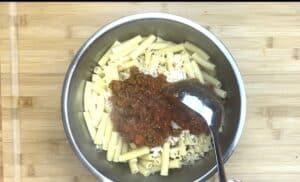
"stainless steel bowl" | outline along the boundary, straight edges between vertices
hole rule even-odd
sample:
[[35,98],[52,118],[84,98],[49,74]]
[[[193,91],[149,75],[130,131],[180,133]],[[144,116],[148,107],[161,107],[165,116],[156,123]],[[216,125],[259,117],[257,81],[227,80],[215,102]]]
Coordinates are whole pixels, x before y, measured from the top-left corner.
[[122,41],[130,38],[138,34],[145,35],[154,34],[171,41],[180,42],[187,40],[199,46],[209,54],[217,67],[217,76],[222,82],[226,91],[228,91],[228,97],[225,106],[225,122],[223,131],[220,135],[220,143],[225,162],[230,157],[236,147],[242,132],[245,119],[246,107],[246,101],[244,85],[239,70],[235,61],[230,53],[219,39],[205,28],[194,22],[184,18],[170,14],[158,13],[147,13],[128,16],[117,20],[103,27],[90,37],[78,52],[69,67],[64,82],[61,101],[63,122],[66,135],[73,150],[82,163],[101,181],[126,181],[135,182],[184,181],[201,181],[207,179],[213,175],[217,170],[214,153],[212,151],[207,154],[203,160],[200,160],[191,166],[185,166],[181,169],[171,171],[168,177],[162,177],[158,175],[153,175],[146,178],[140,175],[132,175],[129,170],[128,165],[124,164],[108,162],[105,158],[105,153],[101,152],[97,152],[95,146],[91,140],[82,115],[83,107],[83,95],[84,81],[90,79],[93,68],[96,65],[97,61],[114,41],[118,40]]

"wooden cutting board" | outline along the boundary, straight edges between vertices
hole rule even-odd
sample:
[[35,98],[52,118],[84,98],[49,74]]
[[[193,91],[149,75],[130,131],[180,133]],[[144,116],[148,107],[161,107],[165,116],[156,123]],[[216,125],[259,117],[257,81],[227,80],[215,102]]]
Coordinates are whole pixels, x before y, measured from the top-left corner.
[[[64,133],[60,115],[60,96],[64,75],[71,60],[78,49],[91,34],[104,25],[122,16],[144,12],[164,12],[171,13],[191,19],[208,28],[220,38],[229,49],[238,62],[245,84],[247,95],[247,116],[245,128],[238,146],[236,150],[226,165],[227,177],[256,182],[261,181],[299,181],[300,175],[300,3],[156,3],[151,3],[10,3],[0,3],[0,49],[1,71],[1,108],[0,181],[44,182],[97,181],[77,160],[68,143]],[[215,176],[211,181],[218,181]]]

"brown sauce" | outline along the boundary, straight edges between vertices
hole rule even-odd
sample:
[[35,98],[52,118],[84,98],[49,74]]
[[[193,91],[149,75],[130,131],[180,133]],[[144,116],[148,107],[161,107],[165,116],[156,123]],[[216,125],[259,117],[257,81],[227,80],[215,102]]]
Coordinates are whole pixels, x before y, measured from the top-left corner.
[[[208,133],[208,128],[203,118],[198,115],[189,109],[183,104],[173,95],[167,92],[163,89],[168,83],[164,75],[160,74],[156,77],[140,73],[137,67],[132,67],[130,71],[130,77],[127,79],[122,81],[118,80],[113,80],[109,85],[112,91],[111,101],[113,106],[111,114],[112,121],[116,129],[127,142],[134,143],[139,146],[144,145],[151,147],[162,145],[168,136],[172,135],[176,135],[183,129],[187,129],[193,134]],[[181,130],[172,128],[171,121],[174,122],[182,128]]]

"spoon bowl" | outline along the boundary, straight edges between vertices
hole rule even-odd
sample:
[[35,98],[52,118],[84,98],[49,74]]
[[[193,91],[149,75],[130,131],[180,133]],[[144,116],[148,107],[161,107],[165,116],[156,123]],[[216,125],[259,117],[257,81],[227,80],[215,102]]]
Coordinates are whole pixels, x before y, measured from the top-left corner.
[[218,167],[219,175],[220,182],[227,182],[223,162],[223,160],[219,144],[218,133],[220,126],[224,119],[224,107],[220,99],[216,95],[212,89],[205,85],[201,83],[196,79],[189,79],[187,80],[179,81],[171,84],[167,86],[168,92],[176,95],[179,100],[189,108],[197,113],[202,116],[208,125],[212,136],[212,142],[214,146],[215,153]]

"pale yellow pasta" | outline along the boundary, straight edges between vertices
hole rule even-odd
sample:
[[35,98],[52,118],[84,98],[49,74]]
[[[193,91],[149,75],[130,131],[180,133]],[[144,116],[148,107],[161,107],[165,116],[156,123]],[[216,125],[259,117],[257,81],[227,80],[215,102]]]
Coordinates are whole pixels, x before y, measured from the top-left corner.
[[132,174],[135,174],[139,172],[139,168],[137,163],[137,159],[136,158],[134,159],[129,160],[128,164],[129,162],[129,167]]
[[101,79],[101,77],[97,74],[92,74],[92,82],[96,82],[96,81]]
[[180,153],[180,148],[179,147],[175,147],[170,149],[170,155],[169,153],[171,159],[172,157],[173,159],[177,157],[179,157]]
[[103,150],[107,150],[108,148],[109,142],[111,137],[113,126],[110,118],[108,116],[108,120],[105,128],[104,136],[103,145]]
[[204,72],[203,73],[203,77],[206,82],[211,84],[215,87],[220,88],[221,86],[221,82],[214,77],[213,77],[208,74]]
[[183,44],[175,44],[177,45],[172,45],[166,48],[162,49],[161,48],[161,52],[165,53],[166,54],[170,52],[173,53],[185,50]]
[[127,56],[130,57],[130,55],[133,51],[137,49],[139,45],[138,44],[134,44],[136,45],[133,45],[127,49],[122,51],[123,52],[120,52],[110,55],[110,60],[114,60],[123,59],[121,58]]
[[173,71],[174,69],[172,60],[173,56],[173,53],[171,52],[169,53],[167,53],[167,65],[168,71]]
[[160,175],[165,176],[169,175],[168,174],[169,166],[169,158],[170,148],[170,144],[169,142],[165,142],[163,146],[162,157],[161,168]]
[[182,165],[180,161],[181,160],[175,159],[171,160],[169,162],[169,167],[170,169],[175,168],[181,168],[181,164]]
[[92,84],[93,88],[93,91],[100,95],[101,95],[107,91],[105,89],[107,88],[103,85],[102,84],[103,80],[101,79],[102,80],[98,80]]
[[170,46],[171,46],[171,44],[162,42],[158,42],[154,43],[150,45],[150,49],[158,50],[166,48]]
[[150,66],[148,67],[153,68],[157,68],[160,62],[161,58],[159,55],[155,54],[153,55],[152,55],[150,63]]
[[186,145],[184,143],[184,139],[182,138],[180,138],[179,143],[179,148],[180,154],[181,156],[185,156],[186,154]]
[[202,58],[196,53],[194,53],[193,55],[192,53],[192,58],[202,67],[208,70],[212,70],[211,71],[215,70],[215,65],[212,63],[208,61],[206,61]]
[[135,143],[129,143],[130,148],[132,149],[136,149],[137,147]]
[[161,164],[161,155],[157,156],[159,157],[154,158],[153,163],[155,166],[160,166]]
[[105,74],[105,79],[107,84],[111,82],[113,80],[118,80],[119,78],[118,69],[117,71],[117,66],[115,65],[108,65],[110,66],[106,66],[104,70]]
[[105,129],[108,122],[108,117],[110,116],[106,113],[103,113],[102,119],[98,127],[96,135],[94,139],[94,143],[100,145],[104,144],[103,143],[104,138],[105,134]]
[[184,43],[185,50],[186,49],[192,52],[196,53],[200,56],[202,56],[200,57],[206,61],[207,59],[208,61],[210,57],[209,56],[207,53],[197,46],[187,41]]
[[[126,153],[128,150],[128,144],[125,142],[123,142],[121,153],[122,154]],[[118,161],[119,161],[119,160],[118,159]]]
[[95,104],[94,105],[93,100],[90,99],[92,95],[92,87],[93,87],[91,82],[90,81],[86,81],[84,92],[84,109],[85,111],[94,110],[94,108],[93,108]]
[[154,158],[152,154],[147,154],[142,156],[139,158],[146,160],[154,160]]
[[97,103],[97,106],[95,112],[93,113],[93,117],[95,121],[96,126],[98,126],[99,123],[104,112],[104,106],[105,104],[104,97],[103,95],[99,95],[99,97],[98,95],[96,99]]
[[202,72],[201,72],[199,67],[195,61],[191,61],[191,63],[194,73],[195,77],[202,83],[204,83],[204,80]]
[[96,134],[96,130],[92,123],[93,123],[93,121],[89,115],[89,113],[87,112],[83,112],[84,117],[86,122],[85,122],[87,126],[89,133],[92,139],[93,140]]
[[119,162],[119,156],[120,156],[123,144],[123,141],[121,137],[118,137],[118,140],[116,146],[114,155],[113,160],[115,162]]
[[150,151],[149,147],[145,146],[143,147],[141,147],[130,151],[126,153],[120,155],[119,160],[120,161],[127,161],[131,159],[137,158],[143,155],[151,153],[150,152]]
[[118,70],[121,71],[128,69],[133,66],[137,64],[137,60],[133,59],[135,60],[131,60],[126,62],[118,67]]
[[140,173],[144,176],[145,176],[145,177],[150,175],[151,174],[151,170],[147,169],[141,165],[139,163],[138,168]]
[[151,169],[153,166],[153,161],[140,159],[139,162],[139,164],[146,168],[147,169]]
[[118,132],[114,131],[112,131],[111,138],[109,142],[107,153],[106,158],[108,161],[112,161],[113,159],[116,147],[119,136]]
[[194,72],[192,67],[191,62],[187,61],[185,61],[184,64],[184,69],[189,79],[190,78],[195,78]]
[[107,63],[109,59],[109,55],[111,54],[112,48],[117,46],[121,44],[120,43],[119,41],[115,41],[113,45],[107,50],[103,56],[99,59],[98,64],[102,66],[103,66]]
[[139,35],[136,36],[129,40],[125,42],[124,42],[117,46],[113,48],[112,47],[112,51],[114,54],[117,53],[127,50],[141,42],[143,40],[141,36]]
[[86,111],[84,112],[83,113],[84,118],[86,121],[87,122],[93,127],[97,127],[97,123],[92,116],[92,114],[90,112]]
[[95,66],[94,69],[94,73],[98,75],[100,75],[102,71],[102,70],[99,66]]
[[152,53],[150,51],[146,51],[145,54],[145,65],[148,66],[150,65],[151,61]]
[[132,60],[133,59],[137,58],[140,54],[142,54],[145,49],[150,45],[151,45],[151,43],[155,41],[156,37],[154,35],[150,35],[147,39],[146,37],[146,41],[145,39],[138,48],[132,52],[130,56],[131,56]]
[[220,97],[224,99],[225,97],[226,99],[227,93],[227,92],[219,88],[214,88],[215,93]]
[[[119,156],[122,154],[127,153],[128,149],[128,144],[125,142],[124,141],[122,145],[121,154]],[[121,162],[124,163],[128,161],[120,161],[118,156],[118,160],[117,158],[118,162]]]
[[159,166],[153,166],[150,170],[151,175],[152,174],[157,172],[161,170],[161,167]]

